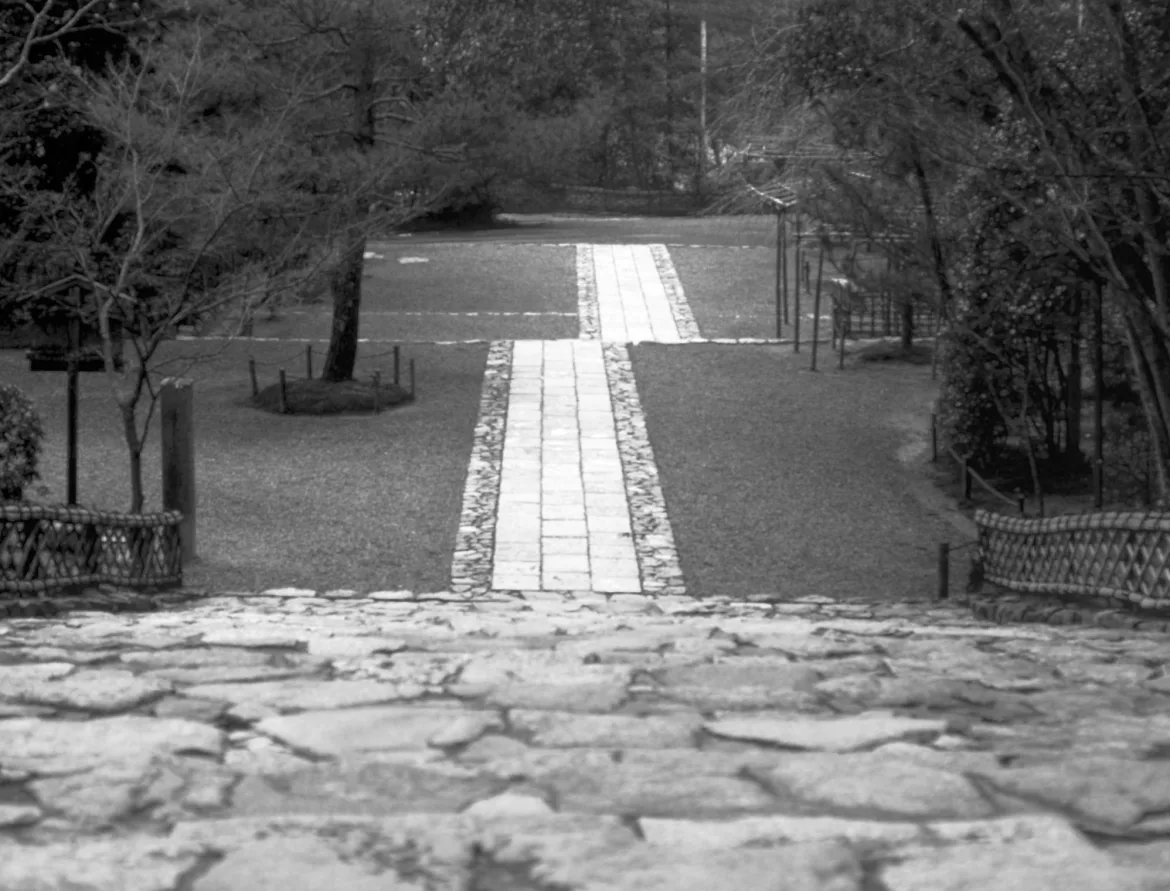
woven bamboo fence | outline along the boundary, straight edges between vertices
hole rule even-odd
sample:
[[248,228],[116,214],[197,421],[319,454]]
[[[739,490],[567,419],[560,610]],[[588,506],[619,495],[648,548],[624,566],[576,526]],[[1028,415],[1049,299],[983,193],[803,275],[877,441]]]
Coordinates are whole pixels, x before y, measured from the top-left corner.
[[37,594],[106,583],[123,586],[162,588],[181,585],[182,575],[179,525],[182,515],[177,511],[141,515],[99,511],[82,508],[0,503],[0,593]]
[[1104,512],[1046,518],[1015,518],[980,509],[974,513],[978,531],[978,549],[984,580],[1014,591],[1055,595],[1104,597],[1146,609],[1170,608],[1170,513],[1126,512]]

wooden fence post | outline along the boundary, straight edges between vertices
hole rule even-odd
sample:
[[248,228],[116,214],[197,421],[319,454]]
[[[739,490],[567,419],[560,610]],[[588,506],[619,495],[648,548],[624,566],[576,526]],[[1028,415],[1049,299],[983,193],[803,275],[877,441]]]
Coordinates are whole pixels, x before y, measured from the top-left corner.
[[947,600],[949,596],[949,543],[943,542],[938,545],[938,581],[937,600]]
[[971,498],[971,486],[972,488],[971,472],[967,461],[965,459],[961,466],[961,471],[963,490],[963,496],[964,500],[969,502]]
[[279,368],[279,394],[278,409],[281,414],[287,413],[286,374],[284,368]]
[[312,355],[312,344],[306,344],[306,375],[307,379],[311,380],[313,376]]
[[398,344],[393,347],[393,382],[395,386],[399,386],[400,380],[400,348]]
[[379,414],[380,371],[375,371],[373,374],[373,410],[375,414]]
[[164,510],[179,510],[183,516],[179,527],[182,562],[186,563],[196,558],[196,496],[194,451],[193,380],[181,378],[165,378],[162,383],[160,398],[162,465],[162,498]]
[[932,463],[937,463],[938,457],[937,419],[937,413],[931,413],[931,441]]
[[248,361],[252,392],[253,397],[258,396],[259,392],[258,382],[256,372],[256,367],[254,358],[250,357]]
[[415,381],[415,362],[414,358],[409,359],[410,379],[410,400],[414,401],[416,396]]

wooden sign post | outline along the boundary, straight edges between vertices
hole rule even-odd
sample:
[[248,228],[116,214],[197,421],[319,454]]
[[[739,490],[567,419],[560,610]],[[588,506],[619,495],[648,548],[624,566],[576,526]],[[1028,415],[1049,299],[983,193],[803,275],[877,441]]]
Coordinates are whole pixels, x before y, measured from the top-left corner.
[[[70,276],[38,292],[37,296],[45,296],[68,289],[69,298],[64,307],[51,319],[38,324],[39,332],[37,344],[26,353],[30,371],[66,371],[67,376],[67,504],[77,505],[78,407],[79,373],[105,371],[105,364],[100,331],[81,326],[82,307],[81,288],[89,283],[77,276]],[[122,330],[116,323],[110,323],[115,370],[122,369]]]

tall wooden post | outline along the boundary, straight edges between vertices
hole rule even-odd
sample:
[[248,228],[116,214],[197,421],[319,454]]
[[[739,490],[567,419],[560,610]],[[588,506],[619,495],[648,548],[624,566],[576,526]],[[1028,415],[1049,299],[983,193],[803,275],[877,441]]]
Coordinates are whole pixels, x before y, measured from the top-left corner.
[[776,210],[776,238],[777,242],[776,253],[775,288],[776,320],[776,338],[780,339],[782,335],[782,327],[784,312],[784,306],[782,282],[784,241],[783,232],[784,225],[782,211]]
[[81,341],[79,288],[73,286],[70,290],[70,295],[75,311],[68,320],[67,328],[67,503],[71,506],[77,505],[78,489],[77,475],[78,461],[78,410],[79,366]]
[[77,505],[78,491],[78,438],[77,433],[78,423],[78,371],[76,353],[70,358],[67,375],[67,503],[71,506]]
[[781,279],[783,310],[783,320],[785,324],[790,323],[788,272],[789,267],[787,255],[787,216],[785,211],[783,218],[784,222],[781,228]]
[[1094,507],[1099,510],[1103,507],[1103,471],[1104,467],[1103,448],[1103,400],[1104,396],[1103,351],[1103,286],[1098,282],[1094,312],[1094,360],[1095,392],[1094,415],[1094,456],[1093,467]]
[[813,334],[811,349],[811,359],[810,370],[817,371],[816,366],[819,332],[821,296],[824,256],[824,243],[821,241],[818,259],[817,276],[815,288],[814,301]]
[[184,515],[180,527],[181,554],[184,564],[196,557],[196,499],[194,453],[193,396],[193,380],[181,378],[165,378],[162,383],[160,398],[161,439],[162,453],[162,497],[164,510],[178,510]]
[[800,290],[801,248],[801,222],[799,214],[796,219],[795,236],[795,261],[796,273],[794,281],[793,305],[794,352],[799,352],[800,342]]

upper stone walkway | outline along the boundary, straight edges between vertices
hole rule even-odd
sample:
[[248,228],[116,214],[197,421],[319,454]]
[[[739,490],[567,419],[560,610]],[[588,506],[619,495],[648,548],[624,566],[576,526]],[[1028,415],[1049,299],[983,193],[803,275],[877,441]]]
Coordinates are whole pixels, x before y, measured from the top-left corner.
[[669,596],[531,593],[521,597],[286,591],[214,597],[183,608],[143,614],[75,614],[62,620],[19,619],[0,624],[0,887],[6,891],[371,891],[375,889],[601,891],[744,889],[798,891],[1157,891],[1170,887],[1169,636],[1101,628],[991,627],[956,607],[916,603],[879,605],[806,598],[790,603]]

